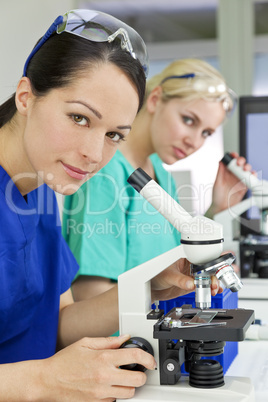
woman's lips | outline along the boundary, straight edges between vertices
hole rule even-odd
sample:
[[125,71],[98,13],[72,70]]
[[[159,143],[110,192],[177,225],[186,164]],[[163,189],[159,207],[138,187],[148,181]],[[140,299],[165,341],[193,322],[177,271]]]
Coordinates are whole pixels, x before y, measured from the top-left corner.
[[179,148],[174,147],[174,151],[176,155],[177,158],[181,159],[186,157],[187,155],[186,153]]
[[80,169],[64,163],[62,162],[61,162],[64,169],[67,174],[71,177],[78,180],[82,180],[86,178],[86,176],[91,172],[85,171],[83,171]]

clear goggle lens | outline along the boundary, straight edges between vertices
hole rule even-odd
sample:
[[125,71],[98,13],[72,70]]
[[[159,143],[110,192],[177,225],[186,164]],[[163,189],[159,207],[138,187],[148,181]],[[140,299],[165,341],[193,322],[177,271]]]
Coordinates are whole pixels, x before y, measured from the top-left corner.
[[[237,96],[235,92],[231,89],[227,87],[225,83],[219,79],[218,81],[213,77],[200,73],[189,73],[189,74],[169,76],[162,80],[161,85],[167,81],[173,79],[186,80],[185,86],[181,86],[182,93],[189,85],[196,92],[202,94],[206,93],[207,95],[201,97],[204,99],[210,101],[216,101],[221,102],[228,118],[232,114],[236,106],[237,102]],[[177,94],[179,93],[179,87],[173,92]]]
[[148,55],[145,44],[142,38],[134,29],[111,15],[93,10],[81,9],[68,12],[57,18],[37,45],[33,50],[25,63],[23,76],[26,76],[27,69],[29,62],[33,56],[44,43],[55,31],[59,34],[66,32],[79,36],[94,42],[111,42],[118,38],[121,42],[121,48],[129,52],[133,58],[139,60],[147,77],[148,73],[149,67]]

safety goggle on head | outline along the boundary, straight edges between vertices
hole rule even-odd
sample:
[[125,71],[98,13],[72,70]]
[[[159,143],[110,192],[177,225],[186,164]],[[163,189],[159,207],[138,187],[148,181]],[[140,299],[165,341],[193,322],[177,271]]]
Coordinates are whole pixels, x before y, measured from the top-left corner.
[[148,56],[145,43],[139,34],[132,28],[123,22],[108,14],[94,10],[82,9],[78,9],[67,12],[63,15],[56,18],[45,34],[34,48],[28,57],[24,66],[23,76],[27,76],[27,69],[30,61],[35,54],[50,37],[55,32],[59,34],[66,32],[79,36],[94,42],[111,42],[118,38],[121,42],[121,48],[126,51],[129,52],[132,57],[140,62],[143,68],[146,78],[148,74],[149,66]]
[[177,87],[178,88],[168,91],[168,95],[173,96],[179,95],[180,91],[183,93],[188,89],[195,92],[199,94],[202,99],[209,101],[214,101],[221,102],[227,117],[230,117],[235,109],[237,102],[237,96],[235,92],[226,85],[224,81],[220,80],[220,78],[212,77],[202,73],[198,72],[196,73],[190,73],[182,75],[175,75],[169,76],[165,78],[161,81],[160,85],[162,85],[169,80],[179,79],[180,80],[186,80],[186,83]]

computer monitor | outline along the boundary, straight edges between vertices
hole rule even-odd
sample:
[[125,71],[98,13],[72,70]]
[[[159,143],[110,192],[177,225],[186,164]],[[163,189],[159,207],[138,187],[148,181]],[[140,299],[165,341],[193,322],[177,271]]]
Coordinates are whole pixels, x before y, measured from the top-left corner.
[[[258,178],[268,180],[268,96],[243,96],[239,98],[239,114],[240,148],[240,155],[245,156],[248,162],[257,173]],[[247,225],[241,225],[241,234],[246,235],[250,233],[259,234],[260,232],[260,214],[257,207],[251,207],[242,217],[247,220]],[[250,192],[246,195],[250,197]]]

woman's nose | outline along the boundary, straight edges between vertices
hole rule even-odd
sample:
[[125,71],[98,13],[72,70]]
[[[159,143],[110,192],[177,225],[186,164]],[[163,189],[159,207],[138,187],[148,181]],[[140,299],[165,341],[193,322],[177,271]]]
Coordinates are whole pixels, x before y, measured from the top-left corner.
[[97,164],[101,162],[103,157],[104,145],[104,141],[105,137],[103,136],[94,137],[90,138],[91,139],[84,142],[80,149],[80,152],[84,158],[89,159],[90,163]]
[[184,142],[187,147],[193,149],[193,150],[197,150],[203,145],[204,139],[202,136],[202,132],[201,134],[200,131],[195,131],[197,132],[192,135],[186,135],[184,138]]

